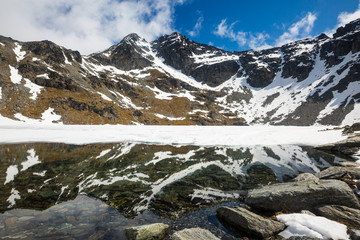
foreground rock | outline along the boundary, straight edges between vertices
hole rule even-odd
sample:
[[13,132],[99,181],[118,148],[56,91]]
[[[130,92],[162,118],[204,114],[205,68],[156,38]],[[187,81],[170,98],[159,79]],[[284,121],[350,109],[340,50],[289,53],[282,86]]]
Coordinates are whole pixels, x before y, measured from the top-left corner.
[[360,210],[338,205],[329,205],[327,206],[317,207],[317,212],[322,216],[335,221],[341,222],[348,226],[348,227],[358,229],[360,230]]
[[360,179],[360,168],[348,167],[330,167],[316,174],[317,177],[321,179],[340,179],[344,177],[355,179]]
[[346,156],[351,157],[357,153],[360,149],[360,135],[354,135],[356,136],[351,136],[346,139],[345,140],[334,143],[319,146],[315,147],[316,149],[330,153],[341,157]]
[[165,238],[167,229],[169,228],[169,225],[161,223],[154,223],[156,224],[142,225],[144,226],[131,227],[126,229],[126,235],[128,240],[160,240]]
[[353,208],[359,208],[359,203],[351,188],[344,182],[337,180],[321,180],[317,181],[304,181],[283,183],[270,185],[257,189],[251,190],[244,202],[254,208],[267,211],[282,211],[297,212],[304,210],[314,211],[316,206],[325,205],[332,205],[334,204],[346,206]]
[[181,231],[175,232],[171,237],[172,240],[221,240],[215,236],[209,231],[204,229],[198,228],[192,228],[190,229],[185,229]]
[[282,223],[264,218],[244,208],[240,207],[232,208],[226,207],[222,207],[217,210],[217,216],[219,220],[231,230],[236,233],[243,235],[256,237],[264,239],[272,236],[282,231],[286,226]]

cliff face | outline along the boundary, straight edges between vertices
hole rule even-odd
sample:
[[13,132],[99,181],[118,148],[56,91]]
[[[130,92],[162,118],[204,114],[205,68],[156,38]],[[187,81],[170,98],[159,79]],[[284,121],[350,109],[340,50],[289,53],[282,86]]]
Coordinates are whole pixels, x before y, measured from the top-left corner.
[[360,120],[360,64],[359,60],[360,42],[360,21],[355,21],[338,29],[332,38],[323,34],[313,39],[304,39],[276,48],[258,51],[230,52],[194,42],[178,33],[163,36],[152,42],[148,42],[135,34],[130,34],[119,43],[104,51],[87,56],[81,56],[79,52],[66,49],[49,41],[35,42],[19,42],[10,38],[0,37],[0,112],[2,116],[20,120],[33,119],[44,119],[71,124],[186,124],[209,125],[237,125],[263,123],[287,125],[339,124],[348,124]]

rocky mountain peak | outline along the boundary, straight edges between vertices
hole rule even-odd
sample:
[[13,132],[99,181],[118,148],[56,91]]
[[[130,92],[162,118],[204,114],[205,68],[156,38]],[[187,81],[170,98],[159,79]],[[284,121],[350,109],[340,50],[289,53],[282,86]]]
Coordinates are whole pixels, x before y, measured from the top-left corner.
[[333,35],[334,38],[336,38],[344,36],[347,34],[354,32],[359,31],[360,27],[360,19],[357,19],[349,23],[344,26],[339,27]]

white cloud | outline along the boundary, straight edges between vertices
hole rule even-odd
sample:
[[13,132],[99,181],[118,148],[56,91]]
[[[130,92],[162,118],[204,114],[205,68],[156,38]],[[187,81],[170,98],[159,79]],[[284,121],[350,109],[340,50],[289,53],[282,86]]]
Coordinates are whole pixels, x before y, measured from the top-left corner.
[[200,16],[197,21],[193,29],[194,30],[188,31],[188,33],[191,37],[195,37],[195,36],[199,35],[199,33],[202,27],[202,24],[204,20],[203,16]]
[[359,2],[358,9],[351,13],[345,12],[341,12],[338,16],[338,21],[336,26],[332,29],[327,31],[326,34],[330,36],[331,35],[335,32],[337,28],[344,26],[348,23],[357,19],[360,18],[360,4]]
[[128,34],[133,32],[137,33],[148,40],[152,40],[158,36],[173,31],[173,20],[174,6],[185,2],[187,0],[124,0],[120,1],[116,0],[76,0],[72,1],[64,0],[5,0],[0,9],[0,21],[7,24],[0,24],[0,34],[24,41],[47,39],[66,47],[78,50],[82,53],[86,54],[105,49],[121,39]]
[[252,49],[259,50],[271,48],[272,46],[266,43],[266,40],[270,38],[271,37],[267,34],[259,33],[254,34],[256,35],[250,34],[249,47]]
[[230,26],[226,24],[227,19],[223,19],[214,32],[213,31],[214,34],[224,38],[228,38],[233,41],[236,41],[239,46],[241,47],[245,45],[247,41],[246,36],[247,38],[247,33],[241,31],[235,32],[234,33],[233,27],[237,22],[232,23]]
[[315,14],[309,12],[306,16],[299,21],[291,25],[287,32],[283,33],[275,42],[275,46],[280,46],[303,38],[309,37],[312,29],[317,18]]

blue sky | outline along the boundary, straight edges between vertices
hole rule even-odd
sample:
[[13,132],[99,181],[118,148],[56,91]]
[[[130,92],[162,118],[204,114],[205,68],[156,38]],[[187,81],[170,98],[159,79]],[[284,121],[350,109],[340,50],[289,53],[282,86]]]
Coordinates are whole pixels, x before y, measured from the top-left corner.
[[0,0],[0,21],[8,24],[0,24],[0,34],[22,41],[42,40],[46,39],[68,48],[78,50],[83,54],[88,54],[105,49],[118,42],[128,34],[135,32],[149,41],[151,41],[164,34],[168,34],[177,31],[198,42],[212,45],[231,51],[237,51],[267,48],[281,45],[288,42],[309,37],[314,37],[324,32],[331,35],[336,28],[352,20],[360,18],[359,0],[275,0],[271,1],[259,0],[246,1],[242,0],[110,0],[25,0]]
[[[300,33],[293,39],[316,36],[324,32],[328,32],[335,28],[338,24],[338,16],[342,13],[354,13],[358,8],[359,2],[354,0],[309,0],[293,1],[285,0],[265,1],[255,0],[251,1],[233,0],[226,0],[222,1],[212,0],[203,1],[199,0],[193,0],[176,7],[175,16],[175,27],[179,32],[183,33],[193,40],[207,44],[211,43],[216,46],[221,47],[227,50],[247,50],[251,48],[250,44],[251,36],[255,38],[260,35],[266,36],[263,44],[267,44],[273,46],[277,45],[277,40],[295,24],[308,16],[312,17],[314,20],[309,32],[304,29],[300,29]],[[227,31],[232,24],[231,30],[236,34],[240,32],[244,41],[240,43],[228,36],[221,36],[215,33],[219,24],[226,19]],[[194,28],[197,22],[201,22],[201,27],[195,32]]]

